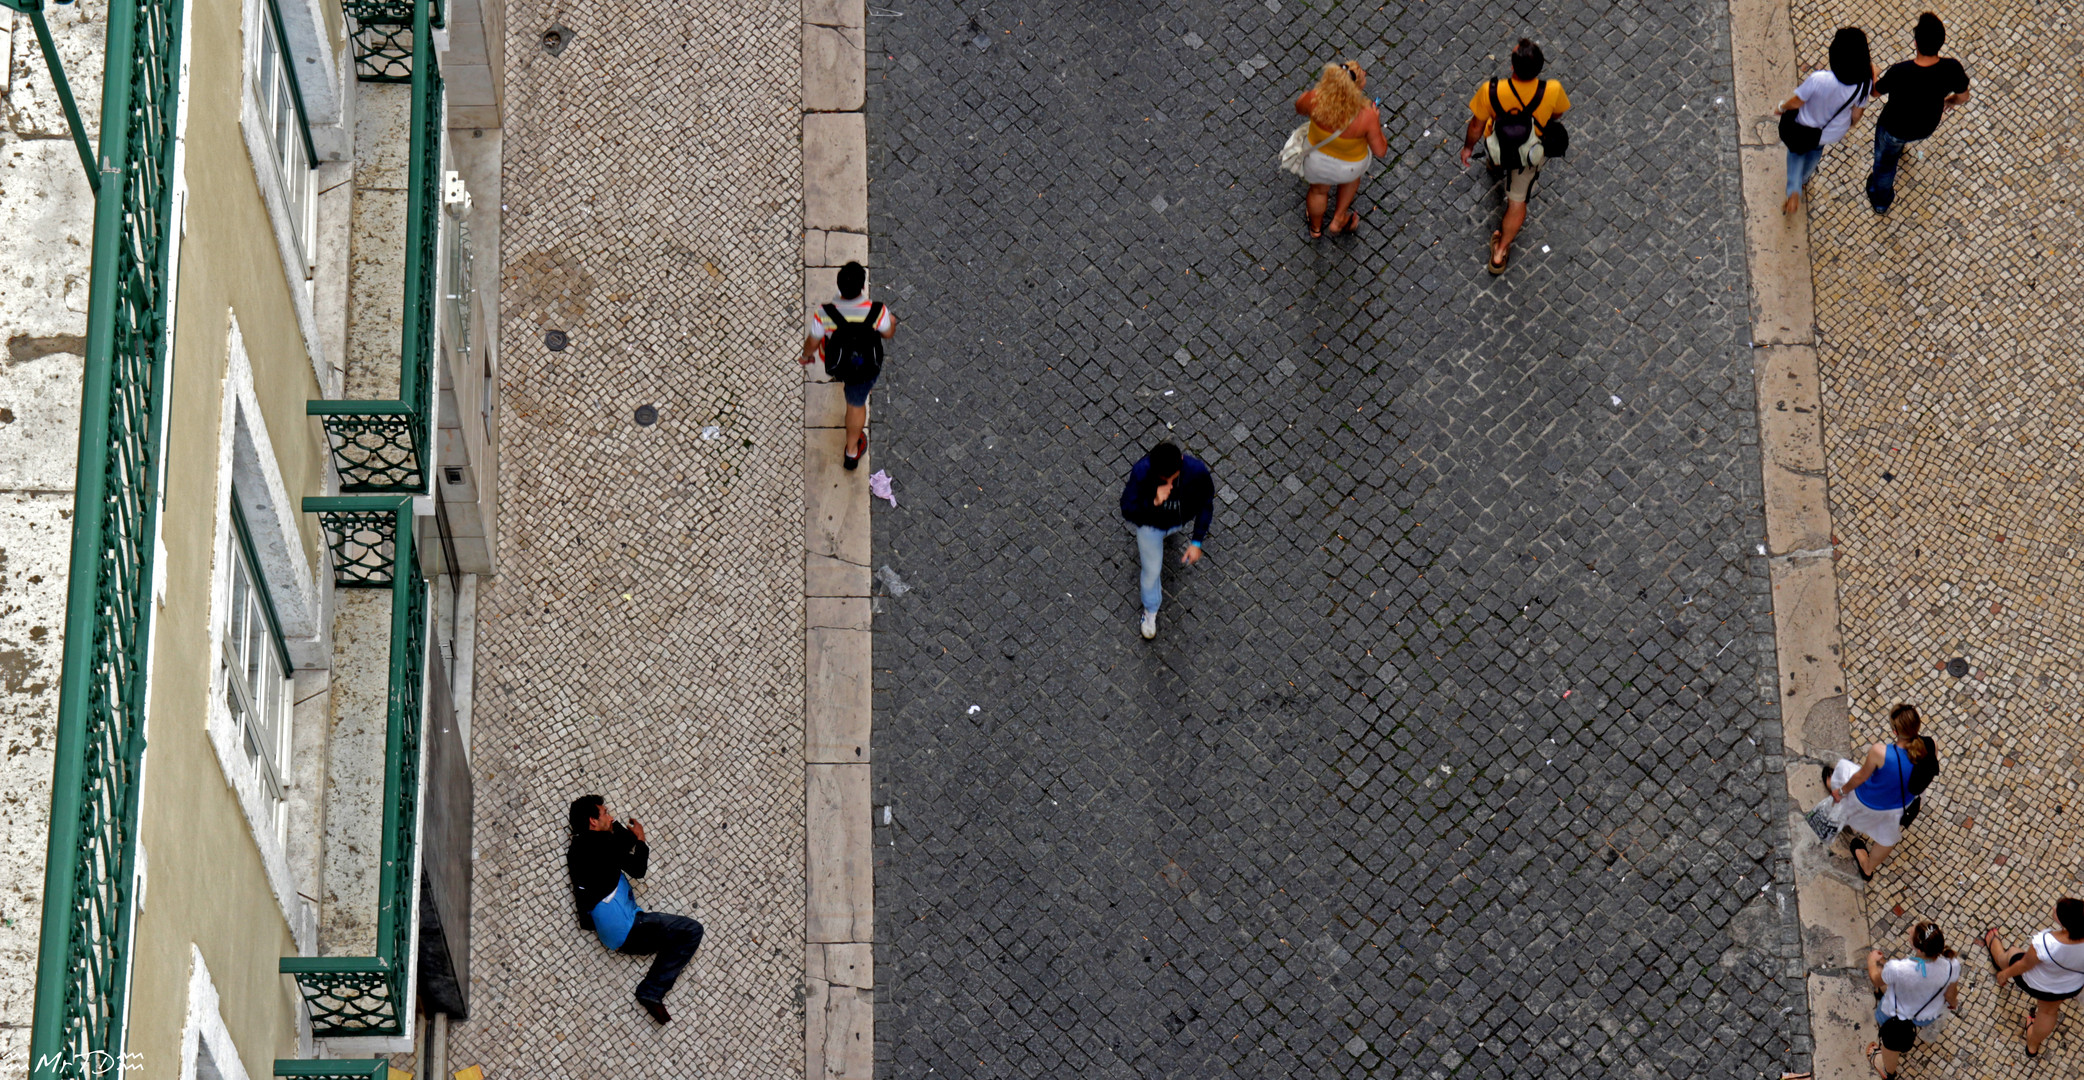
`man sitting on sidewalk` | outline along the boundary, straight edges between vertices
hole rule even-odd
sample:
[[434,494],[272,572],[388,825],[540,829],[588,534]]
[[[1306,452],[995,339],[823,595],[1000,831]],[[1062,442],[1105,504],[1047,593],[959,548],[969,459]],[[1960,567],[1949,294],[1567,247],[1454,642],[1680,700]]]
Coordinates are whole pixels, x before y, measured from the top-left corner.
[[626,828],[612,816],[601,795],[592,794],[573,800],[569,813],[571,838],[566,860],[580,927],[594,932],[605,947],[630,955],[656,955],[649,972],[634,992],[638,1003],[659,1025],[672,1019],[663,1002],[705,936],[701,923],[689,917],[641,910],[635,903],[630,879],[646,875],[649,851],[643,824],[634,818]]

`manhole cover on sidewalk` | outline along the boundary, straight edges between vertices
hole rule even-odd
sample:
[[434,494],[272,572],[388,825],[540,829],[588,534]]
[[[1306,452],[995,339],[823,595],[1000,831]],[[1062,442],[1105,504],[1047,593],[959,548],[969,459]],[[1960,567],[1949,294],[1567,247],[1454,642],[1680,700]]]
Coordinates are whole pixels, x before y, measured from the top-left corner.
[[658,416],[657,409],[652,405],[646,404],[638,407],[635,411],[634,420],[640,426],[650,426],[656,423]]
[[559,330],[551,330],[546,333],[544,339],[546,347],[552,351],[562,352],[568,345],[568,337],[565,331]]
[[1963,657],[1955,657],[1946,662],[1945,669],[1948,675],[1957,678],[1965,677],[1969,673],[1970,669],[1968,662]]

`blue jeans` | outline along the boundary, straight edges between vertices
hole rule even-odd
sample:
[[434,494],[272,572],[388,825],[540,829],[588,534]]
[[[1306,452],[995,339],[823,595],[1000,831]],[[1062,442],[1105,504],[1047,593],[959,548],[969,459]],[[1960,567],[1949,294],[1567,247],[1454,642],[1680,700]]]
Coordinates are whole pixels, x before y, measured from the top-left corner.
[[1914,140],[1899,139],[1877,123],[1873,167],[1867,182],[1867,192],[1871,205],[1878,211],[1886,211],[1893,202],[1896,176],[1902,154]]
[[1164,562],[1166,538],[1188,529],[1188,523],[1168,529],[1136,525],[1136,537],[1140,566],[1140,593],[1144,612],[1154,613],[1159,610],[1163,599],[1161,573]]
[[1793,196],[1802,190],[1819,166],[1824,147],[1819,145],[1816,149],[1804,154],[1798,154],[1790,150],[1787,154],[1787,176],[1786,195]]
[[654,959],[646,976],[636,988],[635,997],[641,1001],[662,1002],[696,952],[704,936],[704,928],[696,919],[680,915],[644,911],[638,913],[626,939],[618,951],[630,955],[653,955]]

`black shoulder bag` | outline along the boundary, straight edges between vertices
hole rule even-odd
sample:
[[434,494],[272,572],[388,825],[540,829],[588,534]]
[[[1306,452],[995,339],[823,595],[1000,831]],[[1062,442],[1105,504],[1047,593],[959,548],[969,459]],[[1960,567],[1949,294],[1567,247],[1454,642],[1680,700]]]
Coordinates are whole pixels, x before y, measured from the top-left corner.
[[[1884,1047],[1898,1053],[1905,1052],[1914,1046],[1917,1035],[1917,1026],[1914,1019],[1892,1016],[1882,1024],[1878,1033]],[[1952,982],[1951,978],[1911,1014],[1913,1018],[1941,996]],[[1956,966],[1950,969],[1950,973],[1958,971],[1958,960]]]
[[1930,737],[1921,736],[1928,758],[1932,763],[1929,771],[1919,783],[1917,776],[1920,765],[1913,758],[1907,774],[1904,778],[1904,790],[1907,800],[1899,818],[1899,827],[1908,828],[1920,814],[1922,806],[1922,793],[1938,773],[1936,745]]
[[[1800,107],[1780,113],[1779,121],[1779,136],[1784,145],[1793,153],[1806,154],[1817,149],[1820,145],[1823,128],[1811,127],[1798,121]],[[1853,93],[1826,119],[1824,127],[1828,127],[1833,120],[1856,100],[1866,97],[1867,82],[1862,81]]]

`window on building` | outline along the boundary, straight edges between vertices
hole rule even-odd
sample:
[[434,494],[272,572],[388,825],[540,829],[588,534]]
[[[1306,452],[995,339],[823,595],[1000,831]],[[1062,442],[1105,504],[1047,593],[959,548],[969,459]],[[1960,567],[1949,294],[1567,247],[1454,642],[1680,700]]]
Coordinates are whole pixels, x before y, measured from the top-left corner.
[[286,655],[264,579],[254,565],[250,539],[234,493],[232,511],[236,536],[232,546],[229,610],[220,650],[227,706],[237,730],[253,782],[257,784],[267,818],[264,824],[280,842],[286,827],[284,774],[287,766],[291,703],[291,687]]
[[281,26],[271,0],[261,0],[260,24],[251,36],[251,81],[274,182],[281,193],[292,236],[291,245],[301,258],[300,276],[308,280],[315,271],[316,181],[293,73],[284,62]]

